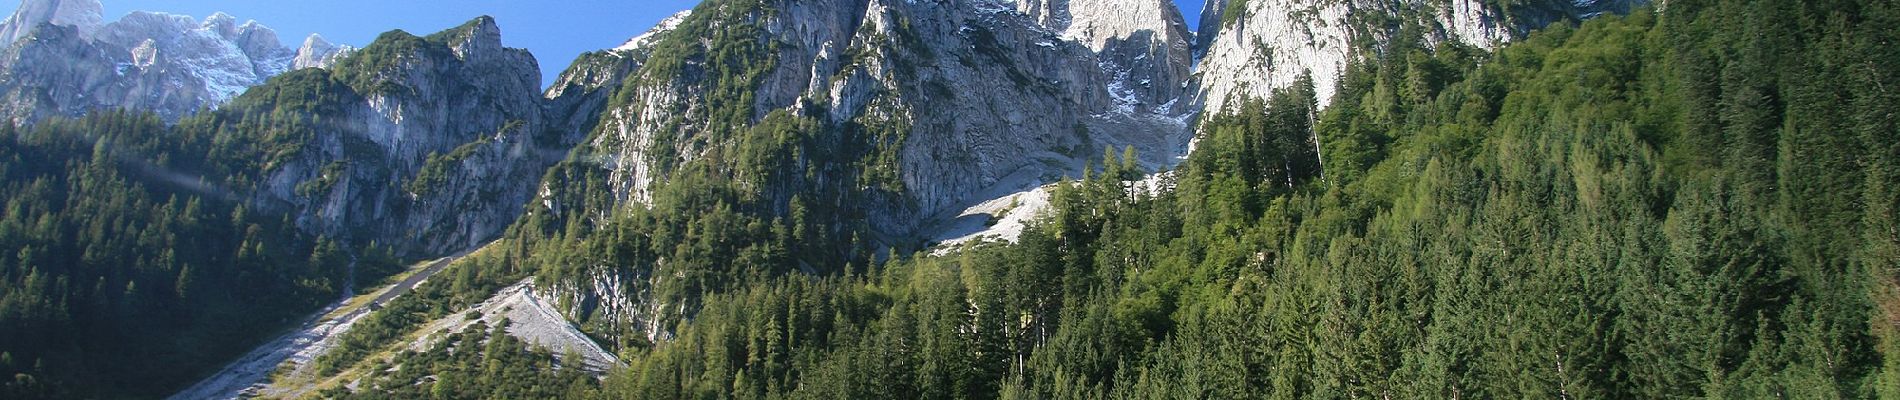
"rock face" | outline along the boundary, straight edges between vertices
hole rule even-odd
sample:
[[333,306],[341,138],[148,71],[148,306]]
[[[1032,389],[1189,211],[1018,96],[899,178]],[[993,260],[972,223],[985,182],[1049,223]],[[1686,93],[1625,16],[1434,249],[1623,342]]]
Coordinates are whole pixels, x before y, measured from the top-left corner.
[[271,98],[272,94],[314,82],[347,93],[322,116],[326,121],[296,159],[270,171],[255,196],[258,202],[288,205],[302,228],[358,243],[379,242],[410,254],[446,254],[487,241],[512,222],[533,195],[541,175],[552,162],[560,160],[589,128],[593,111],[628,68],[584,58],[548,94],[541,93],[538,63],[526,50],[504,47],[493,18],[481,17],[462,26],[421,38],[399,31],[384,34],[375,43],[336,61],[330,70],[302,70],[271,81],[233,103],[231,113],[275,107],[277,102],[300,100]]
[[[1605,13],[1625,13],[1645,0],[1587,0],[1534,2],[1505,11],[1476,0],[1423,1],[1415,0],[1398,1],[1228,0],[1208,0],[1203,11],[1200,41],[1204,55],[1198,66],[1200,105],[1209,112],[1218,112],[1238,98],[1265,98],[1272,90],[1288,86],[1307,73],[1312,76],[1322,107],[1330,103],[1338,79],[1348,63],[1355,60],[1356,43],[1390,43],[1399,26],[1373,22],[1385,19],[1390,24],[1410,22],[1422,25],[1425,44],[1453,41],[1486,49],[1494,48],[1535,29],[1563,19],[1581,19]],[[1418,21],[1392,21],[1384,16],[1419,15]]]
[[84,32],[91,32],[103,25],[103,5],[97,0],[47,0],[39,1],[23,0],[15,13],[0,24],[0,39],[8,43],[14,43],[30,35],[32,30],[41,24],[49,24],[75,27]]
[[16,126],[51,116],[73,116],[97,109],[123,108],[152,111],[171,122],[201,109],[224,104],[248,88],[293,68],[297,59],[324,60],[344,50],[333,46],[305,47],[305,54],[283,47],[274,31],[253,21],[240,24],[230,15],[216,14],[202,20],[162,13],[134,12],[112,23],[102,23],[99,0],[24,0],[17,12],[0,25],[0,39],[10,39],[0,50],[0,115]]
[[1194,51],[1197,66],[1206,53],[1212,42],[1219,32],[1222,25],[1222,15],[1227,6],[1229,0],[1205,0],[1200,14],[1195,38]]
[[[173,123],[200,110],[232,104],[227,122],[235,126],[248,112],[273,110],[281,104],[312,101],[311,86],[325,88],[339,104],[293,117],[324,121],[293,158],[272,163],[253,186],[249,203],[290,211],[301,228],[363,245],[374,242],[411,254],[447,254],[491,238],[516,218],[548,164],[560,159],[588,131],[611,90],[632,69],[612,53],[587,57],[543,98],[537,61],[525,50],[505,48],[493,20],[485,17],[423,39],[399,32],[387,34],[365,53],[311,35],[295,50],[284,47],[273,30],[219,13],[205,19],[137,11],[109,24],[98,24],[98,1],[30,0],[0,28],[0,33],[20,32],[22,39],[0,51],[0,113],[17,125],[53,116],[75,116],[94,110],[121,108],[152,111]],[[264,92],[240,97],[255,85]]]
[[[975,203],[1036,187],[1066,176],[1080,176],[1084,163],[1099,160],[1105,150],[1135,147],[1149,166],[1170,165],[1186,145],[1190,107],[1191,36],[1177,10],[1166,0],[1094,0],[1035,4],[994,1],[834,0],[714,0],[703,3],[680,21],[629,43],[637,54],[650,45],[675,51],[711,46],[704,38],[735,34],[755,35],[769,50],[769,67],[743,90],[750,102],[749,125],[776,111],[815,119],[826,129],[870,132],[888,159],[893,182],[866,185],[870,200],[838,207],[866,210],[864,220],[884,240],[910,240]],[[644,207],[669,180],[670,168],[706,157],[703,134],[720,129],[716,122],[695,117],[710,107],[708,93],[724,90],[699,65],[710,61],[688,56],[680,69],[640,68],[601,113],[599,128],[571,156],[600,171],[608,195],[624,207]],[[648,289],[666,276],[665,266],[635,266],[631,271],[600,267],[574,282],[551,284],[578,321],[634,328],[657,340],[684,309],[652,298]],[[530,212],[561,213],[574,206],[553,195],[535,203]],[[859,179],[861,171],[818,172],[815,182]]]
[[354,52],[356,48],[346,45],[340,45],[331,43],[318,34],[310,34],[296,52],[296,56],[292,61],[291,69],[318,68],[326,68],[332,65],[338,60]]
[[[1179,13],[1164,2],[1142,0],[1088,1],[1095,10],[1112,8],[1161,18],[1141,24],[1116,27],[1112,20],[1121,16],[1075,8],[1062,4],[1047,5],[1056,18],[1042,18],[981,2],[934,4],[923,2],[872,1],[866,12],[867,29],[857,35],[852,44],[876,55],[856,65],[843,65],[839,81],[814,88],[829,98],[834,120],[908,115],[910,128],[903,146],[900,170],[916,210],[889,210],[882,222],[890,234],[909,235],[924,227],[905,223],[956,212],[969,204],[1046,183],[1066,175],[1079,176],[1082,164],[1099,158],[1105,149],[1136,148],[1150,165],[1167,165],[1185,140],[1187,108],[1177,101],[1191,61]],[[917,37],[921,47],[890,38]]]
[[[1018,0],[1017,9],[1043,26],[1058,33],[1065,40],[1080,43],[1097,53],[1097,58],[1116,84],[1111,94],[1118,99],[1132,99],[1145,108],[1166,105],[1189,91],[1189,79],[1194,59],[1191,53],[1193,38],[1176,6],[1169,0]],[[1163,113],[1186,112],[1187,108],[1181,107]]]

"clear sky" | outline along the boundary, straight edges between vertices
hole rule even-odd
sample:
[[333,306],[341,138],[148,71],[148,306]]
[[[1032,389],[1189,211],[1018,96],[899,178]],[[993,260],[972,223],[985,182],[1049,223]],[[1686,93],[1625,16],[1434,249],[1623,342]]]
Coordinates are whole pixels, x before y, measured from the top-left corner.
[[[221,11],[243,20],[255,20],[274,29],[288,46],[297,47],[309,33],[318,33],[334,43],[365,46],[381,33],[395,28],[422,35],[453,27],[481,15],[492,15],[501,27],[505,46],[531,49],[544,72],[544,86],[582,52],[615,47],[672,14],[698,4],[698,0],[103,0],[108,22],[135,10],[156,11],[202,17]],[[1176,0],[1190,27],[1195,26],[1203,0]],[[0,14],[11,14],[19,3],[0,0]]]

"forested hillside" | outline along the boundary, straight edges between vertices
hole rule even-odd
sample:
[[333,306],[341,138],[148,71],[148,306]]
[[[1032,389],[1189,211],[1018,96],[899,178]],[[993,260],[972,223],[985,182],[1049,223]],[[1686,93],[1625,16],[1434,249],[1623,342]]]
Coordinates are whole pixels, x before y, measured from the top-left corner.
[[[0,127],[0,186],[9,208],[0,223],[0,248],[8,249],[0,268],[0,372],[14,378],[4,388],[24,398],[144,398],[170,394],[306,318],[359,283],[375,283],[401,269],[396,255],[414,257],[465,241],[486,240],[513,218],[532,187],[505,180],[517,172],[535,177],[570,145],[559,130],[526,125],[541,113],[531,56],[524,50],[503,48],[492,18],[483,17],[427,38],[396,31],[329,68],[306,68],[275,76],[220,108],[198,112],[169,126],[147,111],[102,111],[74,120],[51,119],[26,128]],[[365,103],[392,104],[404,101],[431,106],[400,107],[385,119]]]
[[230,156],[209,155],[209,143],[184,140],[152,114],[104,112],[79,120],[46,122],[25,130],[0,125],[0,192],[7,208],[0,220],[0,275],[0,372],[9,377],[0,393],[5,398],[150,396],[170,390],[240,353],[283,326],[291,325],[342,290],[354,259],[365,276],[394,264],[374,247],[354,258],[347,245],[301,234],[279,216],[239,202],[235,191],[199,174],[211,164],[236,163]]
[[[972,245],[946,256],[899,256],[864,267],[820,266],[818,276],[796,273],[799,257],[775,256],[799,225],[751,219],[615,224],[579,231],[524,224],[502,266],[533,269],[616,260],[575,258],[574,254],[696,254],[693,237],[741,250],[699,270],[683,283],[697,313],[672,325],[661,341],[621,343],[631,366],[609,377],[598,394],[605,398],[759,397],[864,398],[1467,398],[1587,398],[1724,397],[1874,398],[1900,396],[1900,239],[1894,219],[1900,180],[1900,53],[1893,45],[1900,9],[1894,2],[1671,2],[1666,9],[1551,28],[1495,52],[1403,42],[1387,44],[1348,71],[1330,108],[1318,112],[1310,85],[1204,117],[1201,148],[1152,192],[1128,181],[1141,175],[1125,157],[1112,156],[1055,195],[1055,212],[1013,244]],[[742,201],[707,203],[722,216]]]

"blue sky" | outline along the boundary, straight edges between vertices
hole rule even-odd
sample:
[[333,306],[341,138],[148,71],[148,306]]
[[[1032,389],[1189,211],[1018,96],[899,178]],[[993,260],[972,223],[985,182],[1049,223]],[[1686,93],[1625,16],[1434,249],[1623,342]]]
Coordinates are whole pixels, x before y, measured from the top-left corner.
[[[104,0],[106,17],[109,21],[135,10],[158,11],[202,17],[221,11],[241,19],[256,20],[276,30],[287,45],[295,47],[310,33],[319,33],[332,42],[361,46],[368,44],[380,33],[393,29],[402,29],[421,35],[453,27],[481,15],[493,15],[502,29],[505,45],[531,49],[544,71],[543,85],[547,84],[580,53],[619,46],[623,41],[648,29],[664,17],[697,4],[697,0],[273,0]],[[1203,0],[1176,0],[1190,26],[1195,25]],[[0,0],[0,13],[10,14],[18,5]]]

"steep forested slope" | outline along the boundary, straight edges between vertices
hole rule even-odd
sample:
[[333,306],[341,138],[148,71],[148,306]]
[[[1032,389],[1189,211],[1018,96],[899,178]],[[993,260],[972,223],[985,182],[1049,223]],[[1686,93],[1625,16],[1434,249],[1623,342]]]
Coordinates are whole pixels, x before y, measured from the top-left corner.
[[175,389],[343,293],[353,279],[369,283],[398,270],[393,255],[438,254],[488,240],[513,219],[534,189],[517,181],[537,175],[578,139],[574,121],[540,123],[544,105],[555,117],[586,119],[579,104],[598,103],[599,87],[563,83],[563,95],[540,98],[534,60],[525,50],[504,48],[493,19],[485,17],[425,38],[395,31],[329,69],[307,68],[276,76],[219,109],[187,117],[170,127],[153,115],[127,111],[99,112],[80,120],[52,120],[5,134],[8,233],[0,236],[13,250],[3,274],[8,290],[0,321],[6,323],[0,347],[11,359],[0,371],[21,373],[17,386],[27,397],[152,397]]
[[73,397],[103,398],[156,396],[229,359],[342,291],[352,262],[368,274],[393,264],[384,253],[373,248],[355,255],[337,242],[302,234],[281,216],[241,202],[230,188],[171,161],[171,157],[205,156],[204,149],[178,140],[151,114],[101,113],[78,121],[49,121],[26,131],[0,127],[0,188],[7,212],[0,219],[0,248],[9,249],[0,259],[0,372],[11,378],[0,389],[0,398]]

